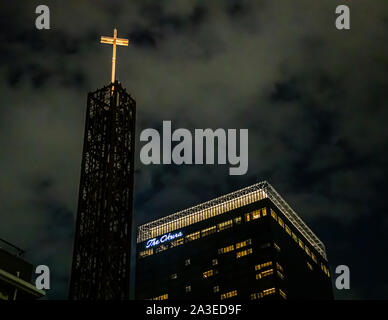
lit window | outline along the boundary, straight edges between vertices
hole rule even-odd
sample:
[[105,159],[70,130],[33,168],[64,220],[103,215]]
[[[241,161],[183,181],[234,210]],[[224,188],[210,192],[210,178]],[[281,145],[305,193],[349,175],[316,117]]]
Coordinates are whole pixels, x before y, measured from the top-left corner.
[[213,276],[213,270],[212,269],[204,272],[203,273],[203,278],[207,278]]
[[274,247],[279,253],[281,251],[280,247],[275,243],[274,242]]
[[247,221],[248,223],[251,219],[251,214],[250,213],[246,213],[245,216],[246,223]]
[[284,276],[278,269],[277,274],[282,281],[284,278]]
[[298,243],[298,239],[295,233],[292,232],[292,237],[294,240],[294,241]]
[[139,253],[139,257],[142,258],[149,256],[153,254],[153,248],[149,248],[151,249],[148,249],[144,251],[142,251]]
[[236,244],[236,249],[238,249],[246,246],[247,245],[247,241],[242,241],[244,242],[240,242]]
[[284,228],[284,224],[283,220],[279,217],[278,218],[278,222],[280,226]]
[[170,279],[173,279],[171,280],[176,279],[177,279],[177,274],[175,273],[171,275],[170,274]]
[[260,210],[255,210],[257,211],[252,212],[252,220],[254,220],[260,218]]
[[263,296],[271,295],[271,294],[275,293],[275,288],[271,288],[269,289],[263,290]]
[[231,298],[235,296],[237,296],[237,290],[235,290],[222,294],[221,295],[221,300],[228,299],[226,298]]
[[233,225],[233,220],[229,220],[218,224],[218,232],[219,232],[232,227]]
[[191,259],[189,258],[190,259],[186,259],[185,262],[185,266],[187,266],[191,264]]
[[287,297],[285,293],[280,289],[279,288],[279,292],[281,296],[285,299],[287,299]]
[[272,266],[272,261],[268,261],[270,262],[266,262],[261,264],[255,265],[255,271],[256,271],[260,270],[269,266]]
[[282,266],[278,263],[276,263],[277,269],[281,271],[284,271]]
[[165,294],[152,298],[152,300],[167,300],[168,298],[168,294]]
[[311,252],[311,256],[312,260],[316,263],[318,263],[316,256]]
[[191,292],[191,285],[185,287],[185,291],[186,293]]
[[216,226],[214,226],[201,230],[201,237],[204,237],[212,234],[216,232]]
[[219,286],[218,285],[213,287],[213,292],[215,293],[219,292]]
[[274,271],[273,269],[269,269],[271,270],[262,271],[261,273],[257,274],[256,275],[256,280],[262,279],[264,277],[268,276],[273,275]]
[[299,239],[299,246],[303,249],[304,249],[304,245],[302,241]]
[[285,223],[285,230],[291,237],[291,230]]
[[305,251],[307,255],[311,256],[311,253],[307,245],[305,247]]
[[240,218],[242,217],[238,217],[234,218],[234,223],[236,224],[240,224],[242,219]]
[[230,245],[230,246],[225,247],[218,250],[219,255],[220,254],[227,253],[234,250],[234,245]]
[[250,299],[253,300],[259,299],[264,297],[265,296],[270,295],[275,293],[275,288],[269,288],[271,289],[267,289],[257,293],[253,293],[250,295]]
[[269,269],[271,270],[267,270],[262,272],[261,273],[263,277],[268,276],[273,274],[273,269]]
[[321,264],[321,268],[328,277],[330,277],[330,273],[328,268],[322,263]]
[[248,255],[251,254],[252,254],[252,248],[247,249],[242,251],[240,251],[236,253],[236,257],[237,259]]
[[307,265],[310,270],[314,270],[313,269],[312,265],[308,262],[307,261]]
[[173,246],[174,247],[184,244],[184,238],[179,238],[179,239],[173,241],[172,240],[170,245],[172,249]]
[[231,246],[226,247],[224,253],[226,253],[234,250],[234,245],[229,245]]
[[213,259],[212,262],[213,267],[214,266],[218,264],[218,259]]
[[262,216],[266,216],[267,214],[266,208],[263,208],[262,211]]
[[186,236],[186,242],[189,242],[200,238],[200,231],[196,231],[198,232],[195,232]]
[[270,212],[271,210],[271,215],[276,221],[277,219],[277,215],[276,214],[272,209],[271,207]]

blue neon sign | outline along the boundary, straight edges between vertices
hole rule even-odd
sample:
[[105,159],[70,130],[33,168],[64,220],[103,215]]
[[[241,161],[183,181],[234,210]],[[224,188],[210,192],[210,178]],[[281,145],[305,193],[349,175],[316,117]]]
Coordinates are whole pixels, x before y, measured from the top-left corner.
[[173,234],[169,233],[162,236],[159,239],[155,238],[151,239],[147,241],[146,248],[148,248],[156,246],[160,244],[183,236],[183,234],[180,230],[180,232]]

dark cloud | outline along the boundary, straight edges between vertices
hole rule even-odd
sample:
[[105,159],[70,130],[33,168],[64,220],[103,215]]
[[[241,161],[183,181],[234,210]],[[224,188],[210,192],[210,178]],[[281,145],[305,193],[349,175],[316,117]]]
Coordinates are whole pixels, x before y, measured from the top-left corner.
[[[28,257],[36,264],[46,263],[52,267],[54,278],[50,298],[66,298],[70,265],[81,159],[86,93],[109,82],[111,47],[99,43],[100,35],[110,35],[114,27],[118,27],[119,37],[128,37],[133,45],[118,50],[118,78],[137,101],[137,137],[144,128],[160,128],[162,120],[171,120],[174,128],[249,128],[249,170],[246,176],[228,176],[228,166],[143,166],[136,156],[135,222],[143,223],[262,180],[269,180],[327,245],[333,275],[336,264],[348,264],[353,271],[351,292],[335,293],[342,298],[386,298],[387,280],[382,269],[374,274],[371,282],[365,275],[369,262],[379,258],[386,265],[384,233],[388,225],[384,204],[388,131],[385,124],[387,118],[386,97],[388,64],[387,53],[388,8],[385,2],[376,0],[368,1],[355,0],[349,3],[352,11],[352,31],[340,32],[334,28],[334,11],[337,1],[224,1],[210,2],[190,0],[149,1],[97,1],[93,3],[72,1],[50,3],[52,30],[39,32],[34,26],[36,1],[15,1],[0,5],[0,88],[2,99],[0,111],[0,220],[0,236],[28,249]],[[137,153],[142,145],[137,140]]]

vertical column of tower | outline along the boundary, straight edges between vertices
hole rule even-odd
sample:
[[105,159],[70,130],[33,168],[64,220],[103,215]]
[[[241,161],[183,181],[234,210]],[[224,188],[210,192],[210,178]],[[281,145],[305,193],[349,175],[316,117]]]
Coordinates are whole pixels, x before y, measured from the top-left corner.
[[87,109],[78,206],[72,269],[69,298],[74,300],[83,299],[129,299],[131,231],[133,200],[134,161],[136,103],[117,81],[115,83],[88,94]]

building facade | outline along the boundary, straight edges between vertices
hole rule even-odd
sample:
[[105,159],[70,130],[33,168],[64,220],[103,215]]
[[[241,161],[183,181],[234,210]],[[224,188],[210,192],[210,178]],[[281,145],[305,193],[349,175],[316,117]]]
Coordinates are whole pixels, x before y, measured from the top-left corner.
[[40,298],[45,295],[45,292],[36,288],[31,282],[33,268],[32,264],[22,258],[23,251],[7,241],[0,239],[0,300],[31,300]]
[[138,228],[137,241],[136,283],[135,290],[136,299],[221,300],[234,298],[244,300],[273,299],[333,299],[332,287],[325,246],[268,182],[262,182],[143,225]]

